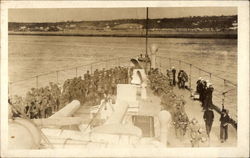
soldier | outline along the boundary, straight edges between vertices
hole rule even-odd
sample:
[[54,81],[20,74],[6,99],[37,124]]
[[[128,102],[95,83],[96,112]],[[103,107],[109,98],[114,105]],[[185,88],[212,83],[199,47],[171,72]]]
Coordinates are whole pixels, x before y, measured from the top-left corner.
[[182,88],[182,80],[183,82],[182,78],[183,74],[183,70],[180,70],[177,77],[178,79],[178,87],[181,88]]
[[207,139],[202,128],[200,128],[199,124],[198,126],[198,121],[196,119],[192,119],[192,120],[189,124],[189,128],[188,128],[190,132],[190,138],[191,138],[190,140],[192,147],[198,147],[200,146],[200,142],[204,143],[205,141],[206,143]]
[[176,84],[176,70],[173,66],[172,68],[171,72],[172,70],[172,74],[173,80],[172,78],[173,82],[173,86],[177,85]]
[[174,127],[175,129],[175,136],[178,138],[180,138],[179,133],[180,127],[179,122],[179,118],[180,112],[178,108],[177,106],[173,112],[173,117],[172,115],[173,119],[172,117]]
[[214,114],[211,108],[209,107],[204,113],[203,118],[205,122],[206,130],[208,137],[210,137],[210,134],[214,118]]
[[222,109],[222,111],[220,119],[221,124],[220,125],[220,137],[221,143],[224,143],[228,138],[228,126],[230,119],[229,114],[228,116],[229,111],[225,109]]
[[151,66],[151,60],[148,55],[147,53],[145,56],[145,71],[147,75],[149,71]]
[[202,84],[202,79],[200,76],[196,83],[196,93],[200,94],[199,95],[199,99],[201,102],[201,98]]
[[212,94],[214,89],[212,85],[213,84],[208,82],[207,85],[206,91],[205,102],[205,108],[208,108],[213,106],[212,98]]
[[84,78],[85,80],[89,80],[91,76],[90,77],[90,73],[88,69],[87,71],[88,72],[84,74]]
[[167,69],[167,75],[169,82],[169,83],[172,87],[173,83],[173,79],[172,81],[173,77],[173,75],[172,77],[173,73],[171,73],[169,69]]
[[139,63],[140,62],[144,62],[144,59],[142,54],[141,53],[139,57],[138,58]]
[[203,108],[205,108],[205,102],[206,92],[207,82],[206,81],[202,79],[201,82],[201,89],[200,98],[202,105]]
[[178,123],[179,121],[180,129],[179,128],[180,135],[180,139],[183,140],[184,136],[186,133],[187,128],[188,124],[188,120],[189,122],[187,114],[185,112],[181,112],[179,116]]

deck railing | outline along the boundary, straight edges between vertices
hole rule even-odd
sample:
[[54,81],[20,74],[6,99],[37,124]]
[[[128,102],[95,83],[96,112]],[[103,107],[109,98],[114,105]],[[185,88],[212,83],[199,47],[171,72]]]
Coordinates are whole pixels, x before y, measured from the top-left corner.
[[221,109],[223,105],[226,109],[228,109],[230,113],[232,118],[237,121],[237,84],[231,81],[219,76],[212,73],[197,66],[182,60],[166,57],[162,56],[158,56],[157,58],[158,60],[157,64],[158,63],[157,67],[161,67],[159,68],[166,73],[166,69],[170,69],[174,66],[178,74],[178,70],[182,69],[183,70],[188,74],[189,78],[188,83],[188,87],[194,91],[195,91],[196,87],[196,83],[199,77],[201,77],[206,80],[209,80],[209,82],[213,83],[214,90],[213,93],[213,102],[216,107]]
[[[184,61],[172,58],[161,56],[157,56],[157,67],[159,67],[161,71],[165,74],[167,69],[171,68],[173,65],[177,70],[177,74],[180,69],[185,71],[189,75],[188,87],[192,89],[196,89],[196,82],[199,77],[203,77],[213,83],[214,90],[213,95],[213,103],[218,107],[224,105],[225,108],[229,109],[231,116],[234,120],[237,120],[237,84],[233,82],[207,71],[192,64]],[[130,57],[117,57],[117,58],[99,61],[89,64],[79,66],[55,71],[37,75],[29,78],[13,82],[9,82],[9,95],[11,96],[16,95],[23,96],[32,88],[38,88],[48,86],[49,82],[53,82],[59,84],[63,84],[65,80],[75,77],[83,76],[88,70],[92,73],[97,69],[104,69],[102,68],[108,69],[117,66],[124,66],[126,67],[130,65]]]

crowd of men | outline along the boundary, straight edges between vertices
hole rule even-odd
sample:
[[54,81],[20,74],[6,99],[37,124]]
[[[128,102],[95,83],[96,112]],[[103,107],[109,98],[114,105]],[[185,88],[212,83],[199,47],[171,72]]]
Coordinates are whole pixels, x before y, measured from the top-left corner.
[[188,77],[187,73],[183,70],[179,70],[177,77],[177,78],[178,79],[176,83],[176,70],[173,66],[172,69],[167,69],[167,76],[169,80],[170,85],[175,86],[177,84],[180,89],[183,89],[187,88],[186,84],[188,81]]
[[209,82],[209,80],[205,80],[200,77],[197,81],[196,84],[197,84],[196,89],[196,91],[199,95],[199,100],[201,101],[203,109],[207,109],[212,107],[213,105],[212,98],[212,94],[214,90],[212,83]]
[[116,94],[116,84],[127,83],[131,78],[131,74],[132,69],[125,68],[120,66],[106,70],[104,69],[100,70],[96,69],[92,74],[88,71],[83,75],[83,79],[81,76],[71,79],[67,79],[61,87],[56,84],[51,82],[49,86],[38,88],[32,88],[27,93],[25,97],[21,97],[16,95],[9,99],[9,103],[16,107],[18,109],[12,109],[12,117],[18,117],[23,113],[27,115],[30,119],[37,118],[47,118],[60,109],[75,99],[80,101],[82,105],[87,106],[91,106],[98,105],[105,95],[109,95],[111,96]]
[[15,106],[18,110],[13,113],[14,116],[19,116],[22,114],[20,113],[25,113],[28,117],[32,119],[35,118],[46,118],[52,115],[53,112],[58,111],[60,103],[60,98],[61,92],[59,87],[57,84],[50,82],[49,86],[38,88],[31,88],[31,90],[27,92],[25,97],[23,98],[19,96],[15,95],[14,97],[9,99],[9,102]]
[[[18,110],[12,109],[13,116],[15,117],[20,116],[20,111],[26,114],[30,118],[47,118],[73,100],[80,100],[81,105],[88,106],[98,105],[105,96],[115,96],[117,84],[128,84],[132,78],[133,68],[117,67],[106,70],[104,69],[100,70],[96,69],[92,74],[88,71],[82,76],[76,77],[72,79],[67,79],[61,87],[56,84],[51,82],[49,86],[38,88],[33,88],[28,92],[24,98],[17,96],[9,99],[9,102],[15,106]],[[168,69],[166,75],[162,73],[159,69],[151,69],[147,72],[150,83],[150,87],[157,96],[161,97],[161,103],[166,110],[170,112],[176,136],[176,137],[182,141],[188,130],[190,135],[190,141],[193,147],[198,146],[200,142],[206,142],[206,137],[204,134],[204,130],[198,125],[198,121],[194,119],[190,120],[185,111],[185,106],[186,102],[183,96],[178,96],[173,92],[173,87],[177,85],[180,89],[187,88],[185,84],[188,80],[188,76],[184,70],[180,70],[176,76],[176,70],[173,66],[172,69]],[[211,83],[207,80],[200,78],[198,79],[196,90],[199,95],[199,99],[204,110],[204,114],[203,116],[206,126],[206,131],[208,137],[211,130],[214,117],[212,109],[213,104],[212,99],[212,94],[214,89]],[[221,117],[221,136],[222,142],[228,138],[227,131],[228,120],[229,120],[227,111],[223,111]],[[147,57],[141,57],[140,62],[149,63],[150,59]],[[143,67],[147,68],[147,64]]]
[[[214,107],[212,99],[212,94],[214,90],[212,83],[209,82],[209,80],[205,80],[200,77],[197,81],[196,84],[197,84],[196,89],[196,93],[200,94],[199,95],[199,100],[204,111],[203,118],[205,122],[206,132],[208,136],[209,138],[212,127],[214,119],[214,114],[213,109]],[[228,138],[228,125],[232,120],[229,115],[229,110],[226,109],[225,110],[223,106],[221,113],[220,122],[220,137],[221,143],[224,143]]]
[[63,104],[65,104],[72,101],[72,100],[76,99],[80,101],[82,105],[90,106],[93,105],[98,105],[100,102],[104,97],[104,95],[116,95],[116,85],[119,84],[124,84],[128,83],[130,77],[129,76],[129,70],[128,68],[120,67],[116,67],[108,70],[103,69],[101,70],[96,69],[93,73],[93,75],[92,76],[88,70],[86,74],[84,74],[83,80],[81,76],[66,80],[63,86],[62,98],[64,98]]
[[157,69],[151,69],[151,70],[148,77],[150,81],[150,86],[153,91],[155,95],[157,95],[161,97],[161,103],[167,111],[169,111],[171,115],[172,119],[173,126],[175,129],[175,134],[177,138],[178,139],[183,140],[185,135],[190,138],[190,142],[192,147],[198,147],[201,142],[203,143],[207,141],[207,136],[205,132],[199,125],[197,120],[195,119],[189,120],[187,113],[185,111],[185,107],[186,101],[185,101],[183,96],[177,96],[173,91],[173,87],[175,84],[174,79],[169,77],[168,74],[166,76]]

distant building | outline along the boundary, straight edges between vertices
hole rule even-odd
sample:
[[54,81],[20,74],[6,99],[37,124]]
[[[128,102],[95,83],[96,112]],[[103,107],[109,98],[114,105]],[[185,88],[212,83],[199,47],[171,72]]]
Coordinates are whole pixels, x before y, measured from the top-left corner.
[[19,31],[26,31],[27,29],[27,27],[25,26],[20,26],[19,29]]
[[237,30],[238,29],[238,25],[237,21],[235,21],[232,23],[232,27],[229,27],[229,30]]
[[71,24],[70,23],[69,28],[75,28],[76,26],[76,24]]
[[122,30],[125,29],[123,30],[128,29],[142,29],[143,27],[143,25],[139,24],[130,23],[128,24],[122,24],[114,26],[114,29],[118,29]]
[[64,29],[58,26],[56,28],[60,31],[61,31],[63,30]]

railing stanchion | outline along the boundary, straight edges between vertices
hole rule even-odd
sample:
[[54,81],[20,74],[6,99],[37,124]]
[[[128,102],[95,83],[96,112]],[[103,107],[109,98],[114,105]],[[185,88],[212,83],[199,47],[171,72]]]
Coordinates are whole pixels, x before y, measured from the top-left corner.
[[209,74],[210,82],[211,80],[212,74],[210,72]]
[[36,76],[36,88],[38,88],[38,76]]
[[201,69],[199,67],[199,77],[201,77]]
[[77,78],[78,75],[78,70],[77,66],[75,70],[76,76]]
[[181,71],[181,60],[179,60],[179,68]]
[[191,90],[191,74],[192,64],[190,64],[189,79],[189,86]]
[[223,79],[223,91],[225,91],[226,87],[226,81],[227,80]]

